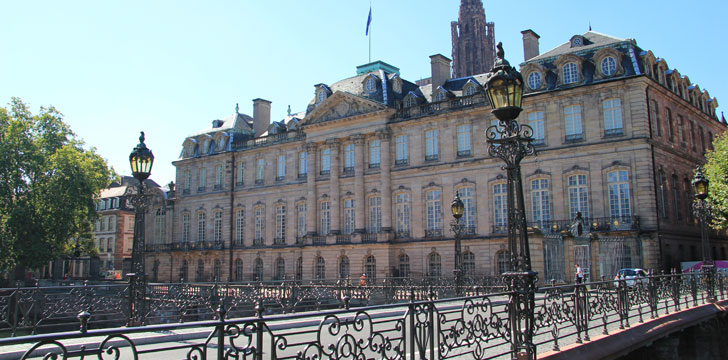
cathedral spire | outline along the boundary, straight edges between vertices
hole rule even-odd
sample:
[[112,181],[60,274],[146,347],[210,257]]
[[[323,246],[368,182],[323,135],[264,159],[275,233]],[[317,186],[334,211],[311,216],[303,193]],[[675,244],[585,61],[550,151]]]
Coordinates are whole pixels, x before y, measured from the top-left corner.
[[479,74],[488,72],[494,63],[495,53],[494,23],[486,21],[482,0],[461,0],[458,21],[451,22],[453,70],[453,77],[458,78],[470,75]]

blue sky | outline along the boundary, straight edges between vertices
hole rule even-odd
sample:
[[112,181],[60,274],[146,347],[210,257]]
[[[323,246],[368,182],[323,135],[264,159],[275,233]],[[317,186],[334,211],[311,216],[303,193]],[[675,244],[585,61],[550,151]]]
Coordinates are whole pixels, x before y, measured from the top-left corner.
[[[136,143],[140,129],[146,131],[147,143],[156,156],[152,179],[163,185],[174,179],[173,161],[178,158],[185,137],[234,112],[236,102],[240,104],[240,112],[252,115],[252,98],[272,100],[272,120],[283,118],[289,104],[294,112],[304,110],[314,91],[314,83],[330,83],[354,75],[356,66],[368,62],[368,41],[364,34],[370,1],[350,0],[292,1],[129,1],[0,1],[2,52],[0,56],[0,103],[7,104],[13,95],[22,98],[36,113],[40,106],[56,105],[78,136],[104,156],[119,174],[129,174],[128,155]],[[721,1],[565,1],[484,1],[487,20],[495,22],[496,41],[503,41],[507,59],[514,65],[524,60],[520,30],[531,29],[539,34],[542,53],[567,41],[572,35],[585,33],[590,23],[594,31],[622,38],[635,38],[639,46],[653,52],[722,102],[728,101],[728,86],[720,69],[728,50],[724,18],[728,5]],[[457,19],[459,4],[458,0],[373,0],[372,60],[382,60],[400,68],[403,77],[412,81],[429,76],[429,55],[440,53],[451,57],[450,22]]]

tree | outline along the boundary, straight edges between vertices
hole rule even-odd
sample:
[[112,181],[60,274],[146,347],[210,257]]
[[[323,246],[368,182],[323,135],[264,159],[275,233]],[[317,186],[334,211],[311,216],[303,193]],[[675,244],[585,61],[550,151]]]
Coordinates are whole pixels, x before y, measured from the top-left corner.
[[63,115],[53,107],[41,107],[39,114],[33,115],[25,104],[18,98],[13,98],[8,109],[0,107],[0,255],[0,278],[6,277],[10,270],[16,267],[37,268],[58,257],[74,255],[77,241],[87,255],[93,255],[90,249],[92,225],[97,216],[95,198],[111,181],[113,173],[104,160],[94,149],[87,150],[63,120]]
[[703,170],[704,174],[709,181],[709,194],[708,199],[712,206],[714,214],[713,220],[711,226],[716,229],[723,229],[728,227],[728,132],[723,132],[714,139],[713,145],[713,149],[706,152],[706,163]]

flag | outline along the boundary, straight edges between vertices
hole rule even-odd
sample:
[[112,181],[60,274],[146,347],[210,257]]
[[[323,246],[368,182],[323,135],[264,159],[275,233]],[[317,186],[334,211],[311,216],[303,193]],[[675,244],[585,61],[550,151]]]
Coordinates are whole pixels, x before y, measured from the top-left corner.
[[371,6],[369,12],[366,26],[366,30],[365,34],[367,37],[369,32],[371,21],[372,21],[372,17]]

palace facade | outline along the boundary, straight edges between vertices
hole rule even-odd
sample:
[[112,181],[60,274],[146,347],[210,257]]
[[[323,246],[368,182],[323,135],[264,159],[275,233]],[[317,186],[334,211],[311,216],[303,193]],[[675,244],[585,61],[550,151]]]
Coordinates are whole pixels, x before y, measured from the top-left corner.
[[[357,67],[355,76],[329,84],[317,84],[306,110],[271,123],[269,100],[253,99],[253,117],[236,112],[183,139],[181,157],[175,161],[177,187],[149,210],[146,223],[147,272],[153,281],[234,281],[300,279],[334,279],[366,275],[371,279],[390,277],[451,277],[454,266],[454,237],[449,206],[457,191],[465,204],[462,241],[464,271],[470,275],[497,275],[507,270],[505,174],[500,160],[489,156],[484,131],[496,123],[484,93],[487,74],[450,78],[451,60],[441,55],[431,55],[432,82],[421,86],[400,77],[397,67],[379,61]],[[680,261],[699,260],[700,232],[690,211],[693,168],[702,163],[714,137],[726,127],[715,115],[717,100],[631,39],[621,39],[593,32],[577,35],[558,47],[540,55],[536,33],[523,31],[527,60],[520,65],[526,86],[520,123],[532,126],[538,155],[524,159],[522,167],[533,266],[542,281],[571,281],[573,264],[579,263],[589,278],[612,277],[620,267],[641,267],[660,271],[678,267]],[[714,258],[725,258],[727,242],[713,236]]]

